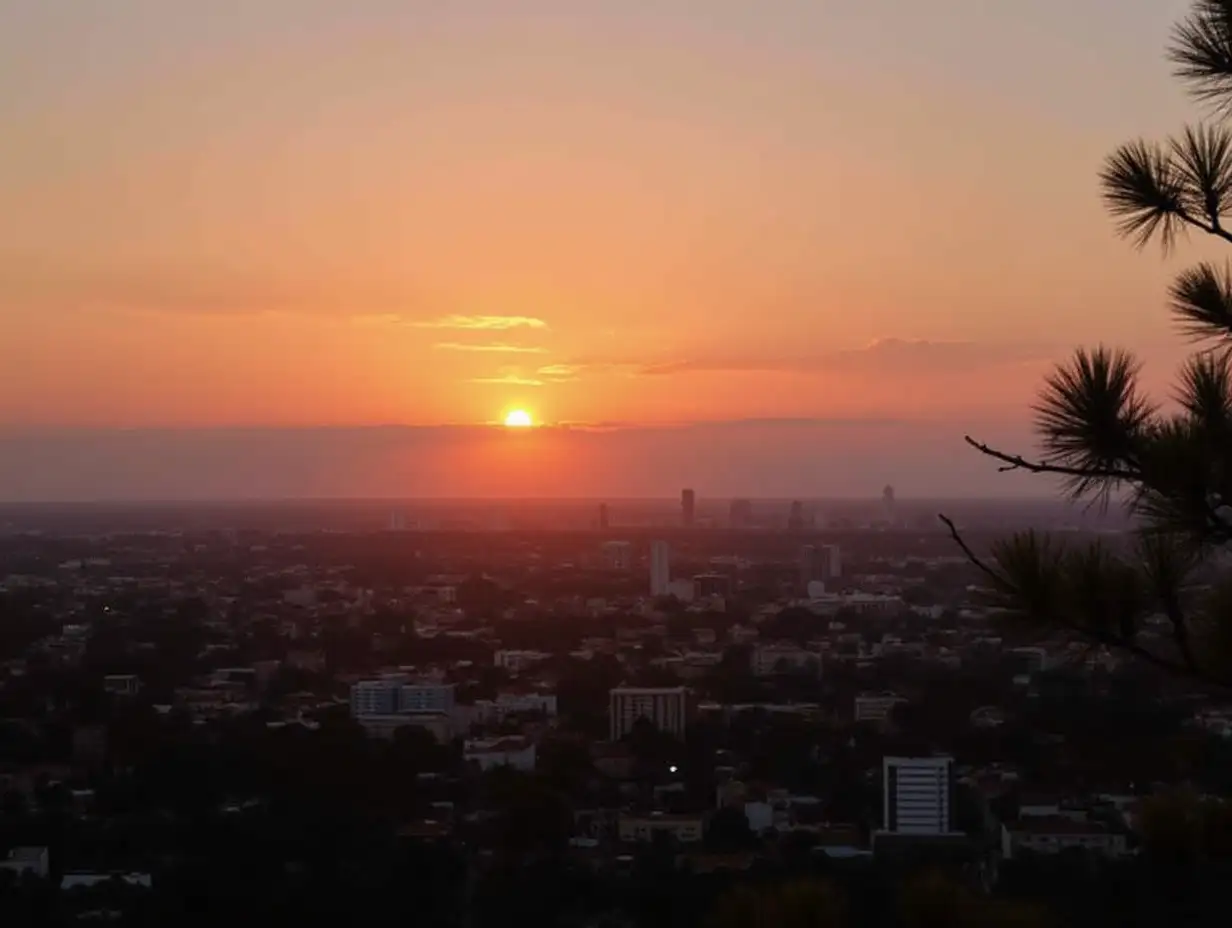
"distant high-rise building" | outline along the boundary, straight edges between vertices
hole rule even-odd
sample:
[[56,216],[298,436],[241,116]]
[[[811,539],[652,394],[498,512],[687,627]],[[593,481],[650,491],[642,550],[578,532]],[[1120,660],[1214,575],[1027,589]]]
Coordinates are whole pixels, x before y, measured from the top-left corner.
[[398,511],[393,511],[389,513],[387,525],[388,530],[394,532],[405,531],[407,526],[405,513]]
[[883,761],[883,829],[889,833],[927,835],[941,835],[953,833],[952,758],[945,756],[923,758],[887,757]]
[[666,541],[656,541],[651,544],[650,553],[650,592],[653,597],[669,596],[671,583],[671,556],[670,547]]
[[793,501],[791,505],[788,521],[788,530],[792,532],[798,532],[803,530],[804,526],[804,517],[803,506],[800,501]]
[[598,528],[601,530],[606,530],[609,525],[609,510],[607,504],[605,503],[599,505],[598,514]]
[[822,546],[820,550],[820,579],[827,581],[839,579],[842,575],[841,548],[835,544]]
[[611,741],[616,741],[631,731],[639,720],[644,718],[660,730],[678,737],[683,737],[688,717],[688,690],[684,687],[662,688],[622,688],[610,690],[609,720]]
[[886,522],[891,525],[895,525],[897,520],[895,493],[893,486],[888,485],[883,488],[882,499],[883,513]]
[[684,527],[689,528],[693,527],[695,519],[695,492],[691,489],[683,489],[681,495],[682,520]]
[[602,557],[605,568],[612,570],[629,570],[632,566],[633,557],[632,544],[626,541],[610,541],[603,544],[602,549]]
[[825,581],[821,553],[818,548],[812,545],[805,545],[800,548],[797,583],[797,592],[801,595],[808,595],[810,584],[819,581]]
[[750,501],[746,499],[736,499],[731,501],[729,508],[729,523],[732,529],[743,529],[749,527],[752,521],[752,506]]

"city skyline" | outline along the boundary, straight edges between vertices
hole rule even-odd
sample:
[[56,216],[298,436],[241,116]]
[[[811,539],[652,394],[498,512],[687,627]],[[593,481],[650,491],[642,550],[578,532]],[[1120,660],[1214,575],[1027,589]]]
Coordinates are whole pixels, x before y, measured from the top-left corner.
[[[1057,487],[1046,478],[999,473],[997,465],[967,446],[957,424],[894,422],[857,424],[802,420],[784,420],[660,427],[503,429],[480,427],[443,428],[99,430],[0,430],[0,501],[315,499],[320,498],[423,498],[598,499],[675,497],[678,515],[681,487],[696,487],[699,499],[780,498],[880,498],[884,485],[893,484],[905,498],[1046,499]],[[978,437],[1008,447],[1031,448],[1029,432],[986,421],[972,425]]]

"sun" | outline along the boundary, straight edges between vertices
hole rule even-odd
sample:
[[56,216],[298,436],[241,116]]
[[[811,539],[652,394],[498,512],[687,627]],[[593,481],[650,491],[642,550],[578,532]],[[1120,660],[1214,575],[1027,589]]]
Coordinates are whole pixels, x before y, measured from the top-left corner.
[[525,428],[532,427],[534,423],[530,414],[526,411],[522,409],[514,409],[506,414],[504,421],[505,426],[511,428]]

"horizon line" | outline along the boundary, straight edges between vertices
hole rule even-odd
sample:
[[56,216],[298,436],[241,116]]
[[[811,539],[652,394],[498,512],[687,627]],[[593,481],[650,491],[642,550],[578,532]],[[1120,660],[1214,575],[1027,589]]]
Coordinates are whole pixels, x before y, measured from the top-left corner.
[[[287,424],[163,424],[129,425],[0,423],[0,437],[16,434],[35,435],[39,434],[96,433],[126,434],[149,432],[170,432],[179,433],[280,431],[284,432],[434,430],[478,430],[526,434],[538,431],[648,431],[713,426],[763,425],[772,426],[902,426],[962,424],[966,427],[995,424],[1004,426],[1005,420],[989,413],[973,417],[806,417],[751,417],[634,422],[630,421],[565,421],[536,424],[530,428],[511,429],[499,420],[474,422],[411,423],[407,422]],[[1020,425],[1030,425],[1030,420],[1023,420]]]
[[[446,504],[471,503],[514,503],[523,504],[546,503],[679,503],[680,498],[677,494],[665,496],[568,496],[546,497],[491,496],[411,497],[373,497],[351,496],[303,497],[256,496],[252,497],[146,498],[128,497],[63,500],[20,500],[0,498],[0,507],[55,506],[176,506],[243,505],[368,504],[401,505],[416,503]],[[1046,504],[1062,507],[1087,508],[1077,503],[1053,496],[895,496],[895,504],[943,503]],[[750,502],[792,502],[811,503],[834,502],[882,502],[882,496],[822,496],[799,495],[765,496],[719,494],[711,496],[697,495],[696,502],[746,500]]]

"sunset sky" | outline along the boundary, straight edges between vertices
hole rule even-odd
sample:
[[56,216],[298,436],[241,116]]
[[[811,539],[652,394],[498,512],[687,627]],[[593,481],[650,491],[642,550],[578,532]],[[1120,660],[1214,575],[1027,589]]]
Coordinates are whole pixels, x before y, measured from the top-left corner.
[[1162,48],[1186,0],[758,0],[349,0],[0,0],[0,425],[8,429],[473,426],[525,407],[542,423],[615,423],[633,427],[743,419],[894,420],[1017,427],[1047,365],[1077,344],[1108,340],[1140,350],[1160,391],[1185,350],[1163,309],[1168,275],[1211,250],[1197,241],[1169,260],[1119,241],[1099,201],[1096,173],[1106,152],[1135,135],[1162,135],[1201,115],[1170,77]]

